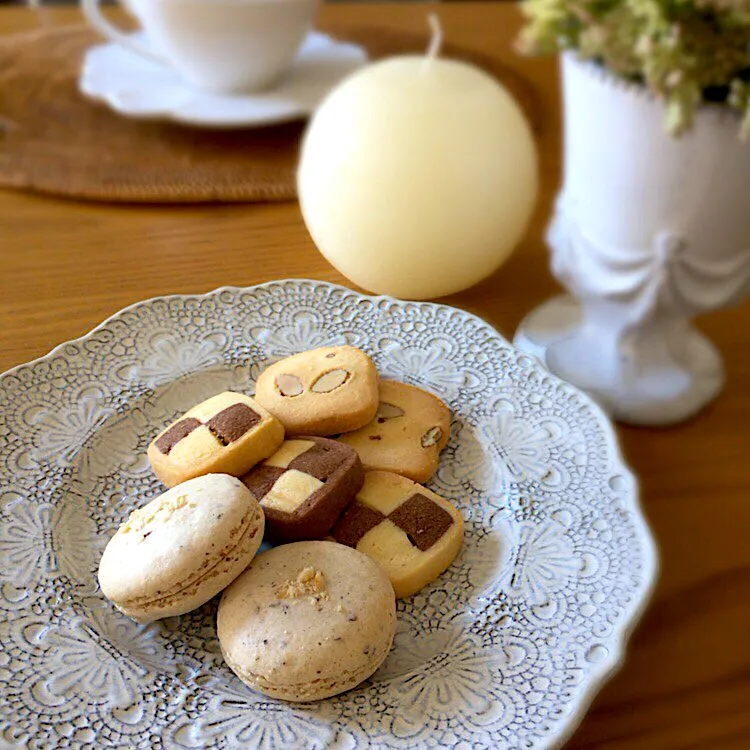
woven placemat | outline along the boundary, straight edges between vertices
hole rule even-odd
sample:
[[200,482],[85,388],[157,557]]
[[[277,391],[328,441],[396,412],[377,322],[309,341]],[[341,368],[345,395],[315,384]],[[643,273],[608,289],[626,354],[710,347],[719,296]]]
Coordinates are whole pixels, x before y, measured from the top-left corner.
[[[296,195],[295,170],[303,121],[259,129],[231,130],[200,130],[165,122],[135,121],[116,115],[100,104],[88,101],[77,91],[77,77],[84,50],[102,40],[85,26],[66,26],[0,38],[0,185],[89,200],[156,203],[241,202],[293,199]],[[406,33],[379,27],[323,28],[333,36],[365,46],[371,59],[426,49],[427,35]],[[446,45],[444,55],[472,60],[500,79],[522,105],[533,125],[538,125],[539,115],[533,88],[516,71],[459,47]]]

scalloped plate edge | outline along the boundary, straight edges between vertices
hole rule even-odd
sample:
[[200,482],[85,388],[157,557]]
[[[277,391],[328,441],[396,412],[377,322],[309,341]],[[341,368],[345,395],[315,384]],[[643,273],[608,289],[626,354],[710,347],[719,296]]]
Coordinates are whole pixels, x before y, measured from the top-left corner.
[[[643,511],[640,499],[640,486],[636,476],[624,459],[613,423],[599,405],[587,394],[549,372],[550,378],[576,391],[598,419],[605,431],[607,442],[612,451],[612,459],[617,468],[630,478],[633,492],[627,500],[636,512],[639,538],[643,546],[643,587],[620,622],[611,645],[617,645],[590,675],[588,682],[572,704],[571,713],[559,722],[557,731],[541,749],[546,750],[558,750],[569,740],[580,725],[594,700],[604,685],[618,673],[624,664],[630,639],[652,599],[659,573],[659,558],[656,543]],[[118,310],[82,336],[61,343],[44,355],[13,367],[0,374],[0,380],[21,370],[58,355],[68,345],[82,343],[128,312],[158,301],[203,298],[219,295],[224,292],[237,293],[278,286],[309,284],[324,287],[363,299],[382,301],[399,306],[408,305],[429,306],[451,311],[458,311],[477,322],[501,340],[508,349],[520,353],[500,332],[478,315],[453,306],[435,302],[403,300],[386,295],[368,295],[328,281],[311,279],[288,278],[265,282],[245,287],[225,285],[204,293],[181,293],[156,296],[139,301]],[[541,369],[546,369],[537,361]]]

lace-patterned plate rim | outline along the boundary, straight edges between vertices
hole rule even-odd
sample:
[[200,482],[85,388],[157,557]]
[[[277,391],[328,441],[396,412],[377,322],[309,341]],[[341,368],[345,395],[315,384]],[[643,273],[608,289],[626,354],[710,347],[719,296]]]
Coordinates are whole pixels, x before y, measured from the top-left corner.
[[[554,748],[562,746],[570,737],[583,718],[591,702],[601,688],[622,666],[628,640],[645,609],[653,592],[658,572],[658,558],[655,544],[640,507],[637,481],[626,465],[620,450],[614,427],[598,405],[587,396],[549,373],[534,360],[531,368],[546,379],[566,388],[566,393],[574,394],[579,405],[590,413],[590,421],[594,421],[602,433],[612,474],[624,477],[628,492],[623,500],[631,515],[640,548],[640,586],[630,601],[629,607],[619,618],[613,635],[607,639],[606,645],[587,677],[586,683],[577,692],[566,714],[538,747]],[[303,289],[339,294],[343,298],[359,302],[368,301],[374,306],[381,306],[390,311],[407,308],[420,311],[430,310],[456,316],[481,329],[494,342],[518,357],[525,356],[515,350],[496,330],[480,317],[451,306],[429,302],[404,301],[383,295],[375,296],[361,294],[345,287],[327,282],[304,279],[284,279],[248,287],[224,286],[204,294],[180,294],[160,296],[137,302],[115,313],[86,334],[76,339],[64,342],[42,357],[14,367],[0,375],[0,385],[8,377],[58,356],[68,357],[64,349],[72,346],[80,348],[87,341],[130,314],[160,303],[165,304],[176,301],[198,301],[221,297],[257,294],[263,290],[270,291],[285,289],[292,291]],[[592,648],[596,640],[592,637]]]
[[[357,292],[345,286],[321,280],[298,278],[288,278],[269,281],[246,287],[225,285],[204,293],[179,293],[164,295],[158,295],[138,301],[119,309],[78,338],[70,339],[57,345],[45,354],[26,362],[15,365],[0,374],[0,381],[6,377],[58,355],[68,346],[81,344],[129,313],[152,306],[156,303],[183,300],[200,300],[216,297],[225,293],[233,294],[250,293],[261,290],[282,287],[296,287],[303,285],[336,291],[357,299],[389,303],[395,306],[427,306],[453,312],[457,312],[486,328],[488,333],[499,340],[509,349],[515,349],[496,329],[479,316],[464,310],[440,303],[404,300],[385,295],[373,295]],[[582,397],[587,399],[594,408],[600,411],[594,402],[582,393]],[[602,411],[603,421],[611,428],[611,423]],[[617,440],[612,429],[612,439],[617,446]],[[624,465],[621,455],[619,455],[620,461]]]

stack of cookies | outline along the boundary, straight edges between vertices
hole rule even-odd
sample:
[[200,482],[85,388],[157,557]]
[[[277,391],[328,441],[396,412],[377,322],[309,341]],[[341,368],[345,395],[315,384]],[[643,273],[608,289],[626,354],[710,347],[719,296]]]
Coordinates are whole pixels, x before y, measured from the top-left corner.
[[[463,541],[463,519],[453,504],[421,485],[433,475],[450,432],[450,411],[437,397],[418,388],[391,380],[380,380],[374,362],[360,349],[339,345],[300,353],[270,365],[259,377],[254,398],[228,391],[198,404],[155,437],[147,452],[155,474],[171,489],[131,514],[107,545],[98,570],[102,592],[125,614],[143,623],[193,610],[223,590],[216,629],[226,662],[245,683],[269,696],[295,701],[317,700],[348,690],[370,676],[387,656],[395,631],[395,598],[410,596],[435,579],[452,563]],[[264,537],[276,547],[256,555]]]

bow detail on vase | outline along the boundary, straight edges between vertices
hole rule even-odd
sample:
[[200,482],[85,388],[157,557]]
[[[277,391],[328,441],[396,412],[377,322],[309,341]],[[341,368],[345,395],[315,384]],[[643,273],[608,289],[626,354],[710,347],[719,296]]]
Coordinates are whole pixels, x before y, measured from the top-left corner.
[[739,252],[700,255],[694,252],[688,239],[672,231],[662,230],[655,233],[649,246],[642,248],[612,246],[591,237],[573,215],[565,200],[561,198],[547,236],[552,252],[552,270],[557,279],[581,299],[596,297],[629,304],[631,308],[630,324],[634,324],[644,320],[658,311],[668,315],[686,317],[730,305],[742,298],[750,286],[750,246]]

